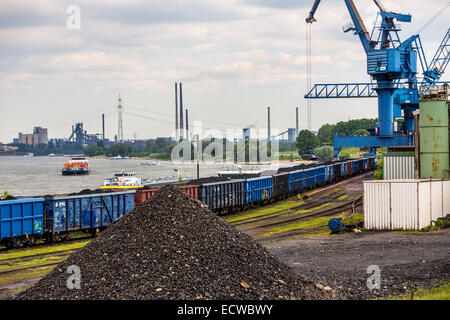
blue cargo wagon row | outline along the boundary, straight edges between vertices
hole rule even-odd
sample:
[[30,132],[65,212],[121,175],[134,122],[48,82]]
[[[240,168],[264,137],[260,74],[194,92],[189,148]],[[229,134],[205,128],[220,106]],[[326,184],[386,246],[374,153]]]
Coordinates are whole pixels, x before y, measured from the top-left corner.
[[120,192],[65,196],[51,196],[43,198],[28,198],[6,201],[0,201],[0,227],[1,243],[10,249],[22,245],[31,245],[40,239],[50,242],[68,238],[73,231],[85,231],[93,233],[98,229],[103,229],[130,211],[135,207],[134,197],[135,191],[124,191]]

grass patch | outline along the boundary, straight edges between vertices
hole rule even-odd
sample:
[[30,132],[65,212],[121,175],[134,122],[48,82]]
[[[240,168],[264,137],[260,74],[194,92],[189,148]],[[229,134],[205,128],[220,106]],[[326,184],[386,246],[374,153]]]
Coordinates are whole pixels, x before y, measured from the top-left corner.
[[0,265],[0,272],[5,271],[18,269],[26,267],[37,266],[45,264],[52,263],[60,262],[67,258],[67,256],[49,256],[51,257],[38,258],[26,261],[22,261],[12,262],[8,264],[4,265]]
[[42,267],[30,270],[25,270],[22,272],[15,272],[10,274],[6,274],[1,277],[0,278],[0,285],[4,285],[6,284],[18,282],[33,278],[41,277],[45,275],[52,270],[55,266],[45,266],[47,267]]
[[230,223],[235,222],[246,219],[255,218],[262,215],[273,213],[284,210],[287,210],[293,207],[300,205],[304,203],[303,201],[297,201],[287,199],[289,200],[284,200],[270,205],[258,208],[251,209],[244,212],[239,213],[227,216],[224,217],[224,220]]
[[[314,218],[302,221],[292,223],[267,229],[264,233],[257,236],[263,237],[283,233],[288,231],[304,229],[318,227],[326,227],[329,220],[333,217],[317,217],[319,218]],[[340,217],[344,218],[344,215],[334,216],[338,218]]]
[[[328,216],[308,219],[303,221],[297,222],[275,227],[265,230],[266,231],[257,237],[263,237],[283,233],[288,231],[305,229],[318,227],[322,227],[326,228],[328,225],[328,221],[333,218],[342,218],[343,223],[346,224],[354,222],[358,222],[363,220],[363,213],[356,213],[350,216],[343,214],[332,216]],[[319,230],[316,232],[309,233],[304,236],[321,235],[326,235],[330,234],[330,230],[327,229],[323,230]]]
[[[416,300],[450,300],[450,282],[447,282],[437,287],[434,287],[430,289],[418,289],[413,292],[413,299]],[[392,300],[411,300],[412,292],[409,292],[407,295],[400,297],[393,298]]]
[[7,259],[23,257],[32,255],[36,254],[53,253],[66,250],[78,249],[85,246],[90,240],[81,241],[80,242],[64,244],[64,243],[47,247],[41,248],[30,248],[13,251],[13,250],[8,251],[8,253],[4,253],[0,254],[0,261]]
[[366,151],[361,151],[360,152],[359,147],[342,147],[340,153],[339,152],[339,157],[340,159],[351,158],[358,158],[366,154]]
[[355,214],[348,216],[347,216],[341,221],[345,224],[347,224],[356,222],[360,222],[364,220],[364,214],[362,213],[355,213]]

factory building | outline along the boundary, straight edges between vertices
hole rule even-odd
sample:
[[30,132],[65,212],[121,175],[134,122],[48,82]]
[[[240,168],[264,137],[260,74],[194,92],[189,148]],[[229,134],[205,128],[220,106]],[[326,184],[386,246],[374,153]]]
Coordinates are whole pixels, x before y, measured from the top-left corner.
[[18,143],[21,144],[27,145],[31,145],[35,147],[40,144],[48,144],[48,129],[46,128],[39,127],[35,127],[32,134],[24,134],[21,132],[19,132]]

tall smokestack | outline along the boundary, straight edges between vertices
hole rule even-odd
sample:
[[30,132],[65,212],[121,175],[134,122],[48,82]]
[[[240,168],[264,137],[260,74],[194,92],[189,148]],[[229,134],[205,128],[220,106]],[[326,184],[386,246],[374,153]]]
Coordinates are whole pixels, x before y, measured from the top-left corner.
[[296,109],[296,137],[298,136],[299,132],[299,125],[298,110],[298,106]]
[[175,83],[175,140],[178,140],[178,85],[179,84]]
[[268,114],[268,140],[271,140],[271,132],[270,117],[270,107],[267,108]]
[[188,114],[188,110],[186,107],[185,112],[186,112],[185,119],[186,133],[186,137],[189,141],[189,129]]
[[106,115],[102,114],[102,136],[104,142],[105,139],[105,116]]
[[180,90],[180,128],[180,138],[182,141],[183,137],[183,103],[182,87],[182,83],[181,82],[179,86]]

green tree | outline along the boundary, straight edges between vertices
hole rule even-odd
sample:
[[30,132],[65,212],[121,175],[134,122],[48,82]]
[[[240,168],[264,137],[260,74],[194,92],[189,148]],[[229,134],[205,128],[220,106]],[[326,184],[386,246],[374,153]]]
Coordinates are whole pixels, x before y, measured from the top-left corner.
[[318,161],[325,163],[330,161],[333,159],[334,149],[333,147],[329,146],[324,146],[315,149],[315,154],[317,157]]
[[320,143],[318,137],[308,130],[301,130],[299,134],[296,141],[296,145],[299,155],[303,155],[308,149],[312,148],[316,148],[319,144]]
[[365,129],[359,129],[355,131],[354,134],[356,136],[367,136],[369,135],[369,131]]
[[119,156],[117,155],[124,156],[128,156],[132,151],[132,147],[128,145],[119,143],[120,144],[114,144],[109,148],[107,152],[109,156]]
[[318,137],[321,144],[322,145],[333,145],[333,141],[335,132],[335,127],[337,126],[330,124],[325,124],[319,129],[318,133]]
[[91,157],[97,155],[97,147],[95,146],[89,146],[84,149],[84,154],[87,156]]

